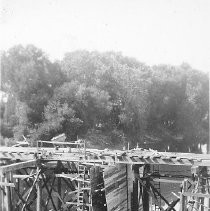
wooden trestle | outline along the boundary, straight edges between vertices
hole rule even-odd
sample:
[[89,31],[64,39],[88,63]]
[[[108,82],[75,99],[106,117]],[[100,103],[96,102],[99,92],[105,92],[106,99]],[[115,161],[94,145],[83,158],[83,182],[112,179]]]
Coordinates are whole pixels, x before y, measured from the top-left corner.
[[[191,210],[196,210],[201,211],[210,210],[210,188],[209,184],[210,176],[209,170],[210,164],[210,155],[183,153],[178,153],[160,152],[152,150],[147,150],[139,148],[127,151],[86,149],[84,142],[64,143],[54,143],[56,147],[35,148],[5,147],[0,147],[0,192],[1,196],[0,201],[0,211],[35,211],[57,211],[74,210],[82,211],[86,210],[91,211],[112,211],[165,210],[178,210],[182,211]],[[180,184],[180,193],[174,193],[174,197],[171,202],[161,191],[161,185],[166,183],[173,184]]]

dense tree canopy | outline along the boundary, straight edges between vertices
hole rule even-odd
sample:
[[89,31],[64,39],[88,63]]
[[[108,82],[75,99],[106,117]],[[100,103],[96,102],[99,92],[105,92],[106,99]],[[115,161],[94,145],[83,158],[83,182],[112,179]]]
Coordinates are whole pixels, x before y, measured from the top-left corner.
[[7,96],[7,102],[1,102],[1,136],[18,139],[22,135],[30,134],[32,142],[37,139],[49,140],[54,136],[61,133],[65,133],[69,142],[80,138],[86,138],[93,146],[108,147],[121,147],[128,142],[134,147],[137,143],[141,146],[174,151],[198,151],[198,143],[207,143],[209,136],[209,80],[208,75],[192,68],[187,63],[179,66],[159,65],[151,67],[139,62],[135,58],[124,57],[121,53],[109,52],[104,53],[83,51],[77,51],[66,54],[61,62],[52,63],[41,50],[30,45],[25,47],[16,46],[1,55],[2,62],[1,71],[2,78],[1,89]]

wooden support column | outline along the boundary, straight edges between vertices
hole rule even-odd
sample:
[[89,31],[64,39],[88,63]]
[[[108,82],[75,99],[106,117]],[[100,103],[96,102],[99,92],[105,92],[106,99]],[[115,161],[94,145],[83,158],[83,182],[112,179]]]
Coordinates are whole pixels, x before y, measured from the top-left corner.
[[104,184],[103,176],[101,170],[99,166],[94,166],[90,168],[90,184],[91,188],[92,204],[92,210],[95,211],[106,211],[107,209],[107,207],[103,205],[106,204],[105,193],[103,192],[105,191],[101,192],[101,189],[104,188],[103,182]]
[[42,193],[41,188],[40,181],[37,181],[36,187],[37,189],[37,211],[41,211],[42,210],[41,207],[41,203]]
[[[149,176],[146,180],[146,184],[143,188],[142,203],[143,201],[143,210],[146,211],[150,211],[150,209],[151,201],[150,203],[151,198],[148,192],[148,191],[150,188]],[[146,177],[150,169],[150,166],[149,165],[145,165],[144,170],[144,177]]]
[[[16,178],[17,190],[18,194],[20,191],[20,179],[18,178]],[[18,206],[18,211],[19,211],[19,207]]]
[[[5,205],[6,209],[6,211],[12,211],[12,204],[11,195],[11,191],[9,186],[6,186],[6,198],[5,203],[6,207]],[[9,183],[9,173],[8,173],[6,174],[5,175],[5,183]]]
[[136,176],[134,175],[139,175],[139,165],[133,165],[133,172],[134,176],[133,187],[133,200],[132,200],[133,202],[132,211],[138,211],[139,207],[139,200],[138,195],[139,189],[138,184],[139,182]]
[[[57,188],[59,196],[62,198],[61,195],[61,190],[62,192],[61,187],[62,189],[61,184],[61,177],[58,177],[57,180]],[[56,172],[57,174],[61,174],[62,172],[62,167],[61,169],[62,165],[62,162],[60,161],[57,162],[57,167]],[[58,210],[61,209],[62,204],[59,197],[57,199],[57,206]]]
[[[41,204],[42,194],[42,190],[41,181],[39,177],[40,176],[38,176],[36,184],[37,194],[37,211],[41,211],[42,209]],[[37,167],[37,174],[39,174],[39,167]]]
[[[207,185],[207,183],[206,179],[203,178],[208,177],[207,171],[207,167],[202,167],[201,172],[201,176],[200,174],[201,180],[200,178],[201,182],[200,180],[201,189],[201,193],[204,193],[205,195],[205,185]],[[202,211],[206,210],[204,209],[205,203],[205,198],[203,197],[201,198],[200,199],[201,207],[201,211]]]
[[180,196],[180,210],[178,211],[186,211],[186,198],[183,193],[187,191],[187,181],[188,183],[187,179],[185,179],[182,184],[182,192]]
[[143,209],[145,211],[149,211],[150,209],[150,197],[148,192],[147,191],[149,188],[149,182],[147,177],[146,183],[146,187],[143,187],[143,197],[142,195]]
[[[2,202],[1,206],[1,210],[4,210],[5,204],[5,187],[2,186],[0,190],[1,192],[1,204]],[[4,180],[3,175],[0,176],[1,180],[0,180],[3,184]]]
[[[209,187],[208,192],[210,195],[210,179],[208,179],[207,182],[207,186]],[[207,174],[210,175],[210,167],[207,167]],[[208,200],[207,206],[210,208],[210,197]],[[209,142],[210,142],[210,141],[209,140]]]
[[[62,178],[58,177],[58,193],[60,197],[61,195],[61,179]],[[61,204],[62,204],[59,198],[58,199],[58,209],[61,209]]]

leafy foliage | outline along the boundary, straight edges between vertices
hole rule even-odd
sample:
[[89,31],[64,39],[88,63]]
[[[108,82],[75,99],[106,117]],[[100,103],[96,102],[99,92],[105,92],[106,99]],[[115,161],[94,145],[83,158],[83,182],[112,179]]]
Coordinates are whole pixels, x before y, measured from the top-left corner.
[[4,52],[1,59],[2,81],[1,87],[3,91],[4,91],[16,98],[17,101],[25,102],[30,109],[28,115],[28,121],[32,124],[36,124],[42,122],[42,114],[44,110],[44,106],[47,105],[48,101],[53,94],[53,90],[56,86],[60,85],[63,81],[63,75],[60,70],[60,66],[58,64],[54,64],[50,62],[42,51],[32,45],[29,45],[25,47],[19,45],[14,47],[7,52]]
[[25,47],[17,46],[2,54],[2,79],[1,90],[7,94],[8,98],[7,103],[1,103],[1,117],[3,121],[1,135],[6,138],[14,135],[16,140],[23,134],[30,134],[33,140],[40,139],[49,140],[54,136],[61,133],[65,133],[68,141],[72,141],[78,138],[85,138],[90,144],[100,147],[120,147],[129,141],[132,146],[139,145],[165,150],[169,148],[175,151],[196,151],[198,143],[207,143],[209,136],[209,80],[208,75],[193,69],[187,63],[179,66],[160,65],[151,67],[139,62],[135,58],[124,57],[121,53],[109,52],[104,53],[83,51],[77,51],[66,54],[62,61],[53,64],[41,50],[30,45]]

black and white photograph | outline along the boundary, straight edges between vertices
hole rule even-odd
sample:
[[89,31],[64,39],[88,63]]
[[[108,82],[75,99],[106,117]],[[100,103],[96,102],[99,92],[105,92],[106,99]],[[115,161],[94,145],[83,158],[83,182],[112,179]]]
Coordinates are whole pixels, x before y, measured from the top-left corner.
[[0,211],[210,211],[210,183],[209,92],[210,54],[210,0],[0,0]]

